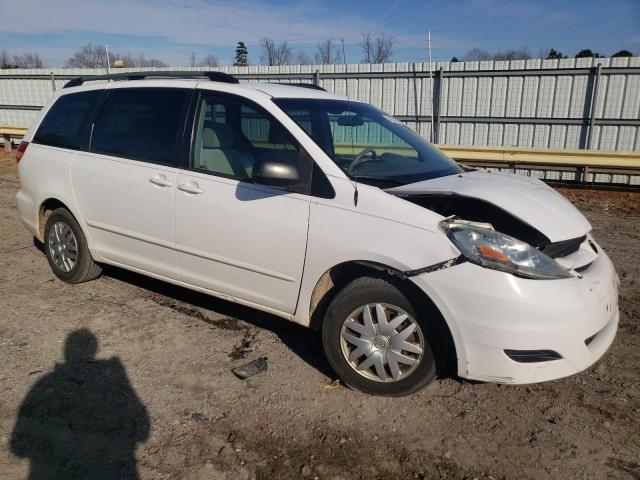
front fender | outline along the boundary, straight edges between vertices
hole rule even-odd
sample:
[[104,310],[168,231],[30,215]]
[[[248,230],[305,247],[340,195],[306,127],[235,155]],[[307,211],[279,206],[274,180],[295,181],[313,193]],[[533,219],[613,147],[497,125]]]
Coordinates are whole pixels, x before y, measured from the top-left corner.
[[[369,262],[401,272],[419,269],[444,262],[457,257],[459,253],[442,232],[436,228],[432,231],[400,221],[393,220],[354,209],[341,208],[328,204],[312,202],[306,260],[298,304],[293,320],[304,325],[309,325],[309,307],[315,286],[325,272],[340,264],[351,262]],[[403,202],[390,196],[394,201]]]

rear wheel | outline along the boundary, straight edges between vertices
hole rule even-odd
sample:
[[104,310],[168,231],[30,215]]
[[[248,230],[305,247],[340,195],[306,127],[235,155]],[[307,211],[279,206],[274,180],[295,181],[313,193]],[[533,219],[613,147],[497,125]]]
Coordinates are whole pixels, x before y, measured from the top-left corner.
[[328,361],[339,376],[347,385],[370,394],[397,396],[413,393],[431,382],[436,374],[436,363],[428,338],[428,319],[423,312],[419,312],[398,288],[382,278],[362,277],[353,281],[339,292],[328,307],[323,325],[323,344]]
[[44,231],[44,244],[45,252],[53,273],[60,279],[68,283],[79,283],[91,280],[99,276],[102,270],[94,261],[90,254],[84,234],[72,214],[64,208],[58,208],[51,213],[47,219]]

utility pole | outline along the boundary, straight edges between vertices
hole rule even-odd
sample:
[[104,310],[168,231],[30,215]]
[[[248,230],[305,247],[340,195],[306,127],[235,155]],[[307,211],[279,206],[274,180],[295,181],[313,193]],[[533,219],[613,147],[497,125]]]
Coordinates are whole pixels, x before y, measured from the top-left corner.
[[105,49],[107,62],[107,74],[109,74],[109,71],[111,67],[110,63],[110,59],[109,54],[108,47],[109,46],[105,45]]

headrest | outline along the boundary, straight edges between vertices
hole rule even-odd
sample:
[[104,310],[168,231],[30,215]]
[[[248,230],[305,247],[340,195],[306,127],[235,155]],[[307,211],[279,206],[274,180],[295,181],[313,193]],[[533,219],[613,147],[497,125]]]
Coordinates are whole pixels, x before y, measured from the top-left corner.
[[270,123],[269,128],[269,132],[268,139],[269,143],[274,144],[282,145],[291,143],[290,137],[286,130],[280,126],[274,123]]
[[204,148],[231,148],[233,145],[233,130],[229,125],[212,122],[206,125],[203,129],[202,142]]

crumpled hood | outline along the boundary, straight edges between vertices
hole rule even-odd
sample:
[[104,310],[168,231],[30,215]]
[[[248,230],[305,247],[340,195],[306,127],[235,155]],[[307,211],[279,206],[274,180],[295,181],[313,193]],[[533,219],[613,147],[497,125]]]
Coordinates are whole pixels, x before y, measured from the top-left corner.
[[552,242],[570,239],[582,236],[592,229],[586,218],[563,196],[539,180],[514,174],[499,173],[477,170],[456,175],[447,176],[387,189],[387,192],[398,195],[426,195],[431,193],[440,194],[454,194],[481,199],[503,209],[541,232]]

